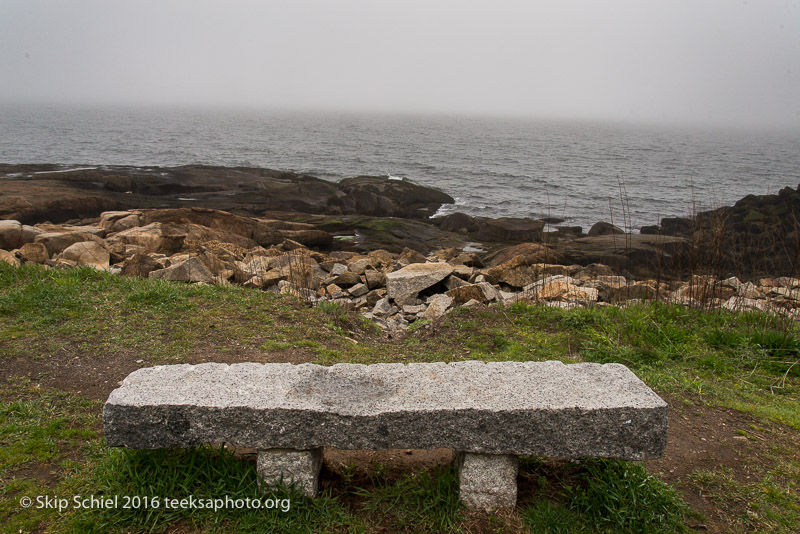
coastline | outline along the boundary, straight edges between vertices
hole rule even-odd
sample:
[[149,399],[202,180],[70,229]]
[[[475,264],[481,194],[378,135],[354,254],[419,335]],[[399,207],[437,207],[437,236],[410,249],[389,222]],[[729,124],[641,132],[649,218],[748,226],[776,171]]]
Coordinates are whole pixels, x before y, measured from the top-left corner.
[[601,220],[584,234],[581,228],[560,227],[548,232],[544,228],[558,220],[473,217],[457,212],[444,217],[430,217],[453,198],[438,190],[386,177],[359,176],[333,183],[311,176],[264,169],[199,166],[173,167],[93,167],[65,168],[55,165],[0,165],[0,259],[11,264],[37,263],[55,268],[87,265],[125,275],[208,284],[235,284],[295,295],[314,305],[328,300],[361,313],[388,328],[404,328],[417,319],[433,320],[455,307],[534,300],[564,306],[660,300],[732,309],[768,309],[793,316],[800,305],[800,282],[794,277],[799,251],[796,225],[800,192],[787,187],[777,195],[747,196],[733,206],[696,214],[694,218],[668,218],[636,235]]

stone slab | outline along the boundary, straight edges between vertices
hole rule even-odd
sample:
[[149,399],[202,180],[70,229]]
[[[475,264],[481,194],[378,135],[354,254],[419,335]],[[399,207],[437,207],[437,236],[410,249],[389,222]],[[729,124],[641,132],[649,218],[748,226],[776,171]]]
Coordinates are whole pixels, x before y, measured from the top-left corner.
[[377,364],[338,364],[332,366],[246,363],[155,366],[135,371],[110,395],[103,412],[107,444],[135,448],[185,447],[203,443],[223,442],[256,449],[285,448],[304,450],[327,446],[343,449],[379,450],[393,448],[433,449],[446,448],[473,453],[529,455],[568,458],[593,456],[640,460],[660,457],[666,444],[667,404],[622,364],[564,364],[560,362],[466,362],[447,363]]

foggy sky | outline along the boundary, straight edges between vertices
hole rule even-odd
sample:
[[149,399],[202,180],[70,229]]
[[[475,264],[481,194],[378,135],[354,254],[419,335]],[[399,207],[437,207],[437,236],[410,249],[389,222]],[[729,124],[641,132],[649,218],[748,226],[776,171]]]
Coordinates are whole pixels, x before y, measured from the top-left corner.
[[0,102],[48,102],[390,111],[709,123],[768,124],[800,128],[800,0],[540,1],[337,0],[225,1],[0,0]]

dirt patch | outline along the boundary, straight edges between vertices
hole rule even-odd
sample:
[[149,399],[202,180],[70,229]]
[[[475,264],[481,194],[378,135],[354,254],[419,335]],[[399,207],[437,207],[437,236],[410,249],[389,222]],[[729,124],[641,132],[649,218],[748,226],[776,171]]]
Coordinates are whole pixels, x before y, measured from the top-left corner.
[[378,451],[357,451],[326,448],[324,452],[324,462],[325,468],[331,478],[347,476],[362,477],[367,477],[379,469],[383,470],[384,475],[391,479],[396,478],[404,474],[417,472],[439,465],[447,465],[453,460],[453,451],[449,449],[418,450],[412,449],[393,449]]
[[705,405],[701,398],[689,399],[663,396],[670,406],[668,441],[664,455],[661,459],[645,462],[647,469],[662,480],[676,487],[693,511],[701,513],[706,517],[705,521],[689,521],[690,525],[705,532],[726,532],[741,526],[735,517],[746,514],[746,503],[727,502],[724,510],[688,480],[688,476],[699,470],[718,470],[722,468],[729,470],[736,481],[747,484],[759,481],[775,462],[769,448],[776,445],[784,445],[794,450],[800,449],[800,434],[795,430],[777,423],[764,423],[747,414],[736,410]]
[[[91,354],[74,351],[66,347],[44,357],[36,358],[7,358],[3,360],[3,377],[27,377],[33,382],[44,387],[70,392],[95,400],[105,401],[112,390],[119,386],[122,380],[137,369],[165,363],[160,359],[138,352],[121,352],[107,355]],[[242,346],[235,346],[228,350],[222,351],[209,348],[200,348],[180,361],[193,364],[209,362],[228,363],[248,362],[269,363],[304,363],[313,360],[315,356],[309,351],[296,349],[266,352]]]

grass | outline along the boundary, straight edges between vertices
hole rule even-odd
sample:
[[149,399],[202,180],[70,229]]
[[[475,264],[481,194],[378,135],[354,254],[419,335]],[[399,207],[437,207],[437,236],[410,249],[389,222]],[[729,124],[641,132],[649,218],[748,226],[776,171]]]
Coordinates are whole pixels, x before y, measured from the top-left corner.
[[332,474],[322,498],[309,501],[284,489],[279,497],[293,499],[291,512],[151,510],[56,511],[19,508],[21,496],[43,494],[180,495],[257,495],[253,462],[225,450],[204,448],[169,452],[124,452],[103,447],[99,419],[100,404],[75,392],[78,387],[53,388],[13,377],[30,373],[23,363],[33,361],[47,375],[75,358],[89,367],[108,368],[145,357],[147,365],[183,361],[200,352],[224,361],[248,360],[261,354],[267,361],[362,362],[549,360],[625,363],[655,390],[691,405],[729,407],[752,415],[759,430],[743,427],[738,435],[747,441],[763,434],[790,433],[800,429],[800,336],[794,323],[759,313],[712,312],[662,304],[565,310],[521,303],[508,308],[456,309],[441,322],[417,322],[407,336],[387,339],[375,326],[332,302],[310,309],[294,298],[255,290],[190,285],[120,277],[88,269],[46,270],[40,267],[9,268],[0,263],[0,365],[4,369],[0,391],[0,531],[140,532],[165,530],[223,532],[401,531],[446,532],[470,531],[597,532],[680,532],[692,517],[675,489],[686,495],[702,492],[735,521],[729,525],[767,532],[791,532],[800,529],[797,447],[779,445],[756,457],[755,478],[746,481],[727,471],[698,469],[669,488],[636,463],[591,461],[545,469],[539,460],[523,461],[520,488],[528,483],[536,499],[524,501],[512,515],[473,516],[458,506],[454,472],[444,467],[391,478],[378,470],[369,480],[349,480],[346,474]]

